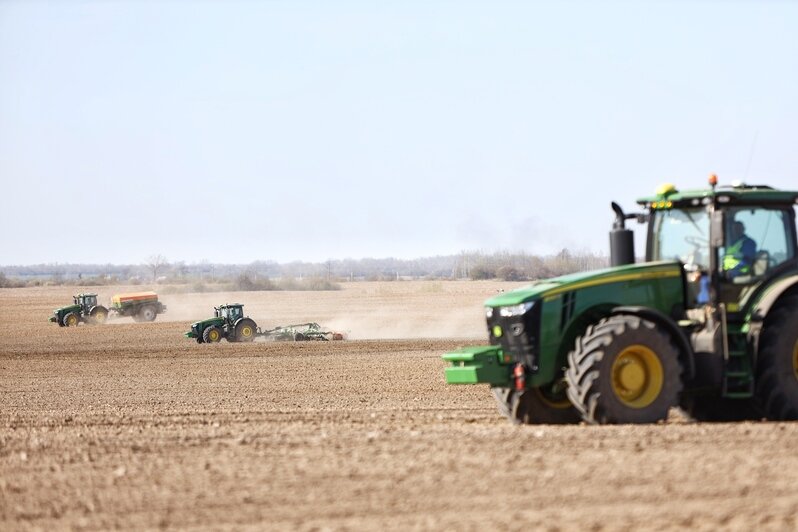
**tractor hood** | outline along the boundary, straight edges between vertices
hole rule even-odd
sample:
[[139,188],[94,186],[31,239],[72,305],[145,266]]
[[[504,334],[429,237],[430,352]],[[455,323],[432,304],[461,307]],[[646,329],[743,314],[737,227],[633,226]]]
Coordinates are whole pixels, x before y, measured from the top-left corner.
[[218,325],[220,326],[224,324],[224,319],[219,317],[216,317],[202,320],[192,323],[191,328],[193,329],[199,326],[203,329],[209,326],[214,325]]
[[81,309],[80,305],[71,305],[63,307],[54,310],[53,312],[54,314],[58,314],[76,311],[78,311]]
[[219,317],[214,317],[207,319],[198,321],[191,324],[191,329],[183,335],[188,338],[201,338],[202,332],[207,328],[214,325],[222,327],[224,324],[224,319]]
[[555,296],[559,294],[584,288],[627,281],[635,281],[677,276],[681,275],[681,263],[674,261],[661,261],[626,265],[587,272],[576,273],[538,281],[524,287],[492,297],[485,302],[486,307],[502,307],[516,305],[531,301]]

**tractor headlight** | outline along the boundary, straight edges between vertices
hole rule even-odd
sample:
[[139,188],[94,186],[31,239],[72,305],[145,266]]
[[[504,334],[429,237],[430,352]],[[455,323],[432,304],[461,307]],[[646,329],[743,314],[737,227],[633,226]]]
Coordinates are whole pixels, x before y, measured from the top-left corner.
[[533,307],[535,302],[531,300],[531,302],[522,303],[517,305],[502,307],[498,310],[501,317],[511,317],[520,316],[526,313]]
[[494,313],[494,309],[491,307],[486,307],[485,310],[487,320],[492,318]]

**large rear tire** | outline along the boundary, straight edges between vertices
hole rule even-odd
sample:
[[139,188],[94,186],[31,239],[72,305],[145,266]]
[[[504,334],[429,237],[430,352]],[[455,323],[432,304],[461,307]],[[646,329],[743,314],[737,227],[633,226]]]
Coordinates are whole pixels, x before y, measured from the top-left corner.
[[493,387],[491,391],[501,414],[515,424],[570,424],[577,423],[582,419],[579,411],[575,409],[563,392],[552,394],[549,390],[538,388],[520,391],[510,388],[503,388]]
[[588,327],[584,335],[577,339],[574,351],[569,354],[569,366],[566,372],[568,397],[587,422],[602,424],[637,423],[651,423],[666,419],[670,408],[677,405],[682,388],[682,367],[678,357],[678,352],[669,334],[663,331],[653,322],[631,315],[616,315],[602,320],[596,324]]
[[798,420],[798,297],[792,296],[770,311],[766,318],[760,339],[757,363],[757,380],[755,393],[763,408],[768,419],[775,420]]
[[235,326],[235,336],[237,341],[242,342],[250,342],[254,340],[257,327],[254,321],[249,318],[244,318]]
[[67,327],[77,326],[80,321],[79,316],[73,312],[68,312],[63,318],[63,325]]
[[107,320],[108,315],[108,311],[104,306],[98,305],[91,310],[90,315],[91,323],[96,324],[104,324]]

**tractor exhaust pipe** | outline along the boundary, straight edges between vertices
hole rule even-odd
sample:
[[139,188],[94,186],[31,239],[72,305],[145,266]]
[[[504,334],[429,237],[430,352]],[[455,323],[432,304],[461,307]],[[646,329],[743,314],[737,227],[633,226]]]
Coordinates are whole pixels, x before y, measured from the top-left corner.
[[632,264],[635,262],[634,243],[634,235],[633,231],[625,227],[625,220],[636,215],[626,216],[621,208],[617,203],[612,202],[611,206],[616,215],[612,230],[610,233],[610,252],[611,266],[620,266],[628,264]]

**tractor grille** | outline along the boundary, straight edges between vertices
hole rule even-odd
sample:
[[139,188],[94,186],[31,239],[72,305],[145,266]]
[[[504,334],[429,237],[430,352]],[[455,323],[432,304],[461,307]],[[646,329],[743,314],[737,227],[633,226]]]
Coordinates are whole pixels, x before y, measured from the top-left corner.
[[[538,301],[529,311],[520,316],[504,317],[500,315],[498,308],[494,309],[493,316],[488,318],[489,340],[492,345],[500,345],[505,353],[510,354],[514,362],[523,363],[530,372],[537,373],[539,365],[539,349],[540,341],[539,337],[541,314],[541,302]],[[493,332],[497,324],[501,329],[501,335],[497,337]]]

